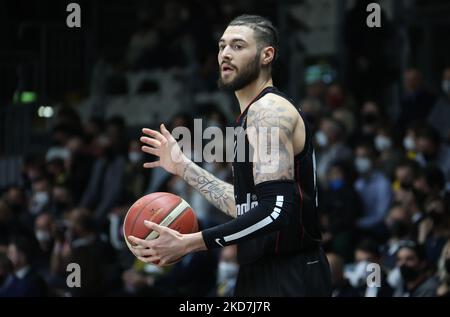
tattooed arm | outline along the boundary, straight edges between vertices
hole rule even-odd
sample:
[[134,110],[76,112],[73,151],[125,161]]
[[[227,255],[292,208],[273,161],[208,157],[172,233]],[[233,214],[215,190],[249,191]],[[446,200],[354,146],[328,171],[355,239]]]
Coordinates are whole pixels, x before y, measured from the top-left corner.
[[[253,163],[253,173],[255,185],[272,180],[294,180],[294,149],[294,138],[304,138],[304,133],[295,130],[299,122],[299,114],[295,108],[283,98],[269,93],[250,107],[247,117],[247,131],[249,143],[254,148]],[[222,181],[193,163],[188,161],[182,174],[183,178],[192,186],[205,196],[207,200],[232,217],[236,218],[236,212],[233,186]]]
[[250,108],[247,117],[247,130],[249,142],[254,150],[253,157],[253,173],[255,185],[268,181],[275,180],[294,180],[294,150],[293,141],[295,129],[299,116],[295,109],[284,99],[269,93],[268,95],[261,99]]
[[[140,260],[148,263],[158,260],[161,265],[168,263],[190,252],[221,247],[249,240],[259,235],[279,230],[289,224],[294,212],[294,175],[294,153],[298,153],[299,147],[295,148],[293,140],[294,135],[304,138],[303,128],[296,128],[297,123],[302,123],[293,112],[293,107],[284,102],[280,102],[274,97],[266,96],[251,107],[247,119],[248,138],[251,146],[256,149],[254,159],[254,168],[255,190],[258,197],[258,205],[252,208],[241,216],[226,223],[191,234],[181,234],[174,230],[149,222],[144,225],[159,233],[159,238],[151,241],[129,237],[132,242],[137,244],[141,248],[133,248],[133,252]],[[162,126],[161,131],[164,136],[158,136],[159,132],[152,133],[158,142],[142,141],[154,147],[142,150],[160,156],[160,161],[145,164],[146,167],[162,166],[167,170],[175,174],[180,175],[191,185],[201,192],[208,200],[223,210],[235,212],[233,190],[232,186],[219,180],[209,173],[194,164],[181,154],[174,153],[176,141],[172,139],[168,131]],[[170,148],[172,156],[165,155],[168,151],[168,142],[172,144]],[[180,163],[174,164],[173,157],[180,159]]]
[[143,129],[143,133],[149,137],[141,137],[140,141],[147,145],[141,148],[145,152],[159,157],[158,161],[144,164],[145,168],[163,167],[167,172],[177,175],[181,177],[203,195],[206,199],[223,212],[235,218],[236,214],[234,195],[234,190],[232,185],[221,180],[205,170],[201,168],[190,160],[183,154],[176,141],[163,124],[160,128],[161,133],[155,130],[147,129]]
[[236,211],[233,185],[223,181],[213,175],[200,167],[191,161],[187,161],[184,165],[184,171],[182,175],[183,179],[190,185],[200,192],[206,199],[216,207],[228,215],[234,218],[237,216]]

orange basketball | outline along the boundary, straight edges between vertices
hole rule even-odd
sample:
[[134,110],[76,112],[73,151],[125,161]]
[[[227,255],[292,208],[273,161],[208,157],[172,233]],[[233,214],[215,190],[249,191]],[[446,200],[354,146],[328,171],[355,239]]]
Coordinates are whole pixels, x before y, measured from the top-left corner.
[[151,221],[160,225],[165,226],[184,234],[189,233],[193,233],[198,231],[198,222],[194,212],[190,206],[185,200],[178,196],[167,192],[157,192],[142,197],[133,204],[128,211],[125,218],[123,228],[125,240],[130,249],[132,242],[127,239],[131,235],[141,239],[152,240],[158,237],[158,233],[148,228],[144,224],[144,220]]

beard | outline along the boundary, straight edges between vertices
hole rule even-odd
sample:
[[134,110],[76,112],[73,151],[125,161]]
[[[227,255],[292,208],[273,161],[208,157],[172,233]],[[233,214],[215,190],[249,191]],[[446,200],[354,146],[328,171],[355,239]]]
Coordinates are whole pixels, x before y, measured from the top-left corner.
[[254,81],[259,77],[261,70],[259,63],[260,50],[255,54],[255,58],[238,72],[236,68],[233,70],[236,72],[236,76],[233,80],[229,82],[225,82],[221,74],[220,67],[219,70],[218,88],[222,90],[232,92],[240,90],[249,84]]

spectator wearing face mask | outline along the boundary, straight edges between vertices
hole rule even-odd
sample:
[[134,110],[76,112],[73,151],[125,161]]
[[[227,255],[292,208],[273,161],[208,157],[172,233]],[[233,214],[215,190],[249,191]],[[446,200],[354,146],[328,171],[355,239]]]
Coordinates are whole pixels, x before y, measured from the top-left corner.
[[396,192],[399,190],[409,190],[413,187],[413,183],[419,172],[420,168],[419,164],[413,160],[406,159],[399,162],[394,169],[394,173],[393,178],[394,180],[392,186],[394,191]]
[[328,111],[331,112],[338,109],[343,108],[352,109],[354,108],[354,104],[349,96],[345,93],[344,89],[341,84],[334,82],[336,83],[332,83],[328,88],[327,87],[325,104]]
[[38,245],[36,249],[35,262],[35,267],[38,272],[50,287],[52,286],[53,282],[53,276],[50,270],[50,262],[55,240],[55,236],[56,226],[54,219],[49,213],[44,213],[36,217],[34,228],[34,235]]
[[436,296],[436,291],[439,284],[438,278],[432,274],[427,262],[424,250],[421,246],[412,241],[406,241],[399,249],[397,253],[397,268],[399,269],[402,282],[400,287],[394,292],[394,297],[432,297]]
[[417,135],[419,130],[423,128],[423,123],[421,122],[416,122],[418,121],[410,123],[407,127],[405,131],[402,131],[403,135],[402,144],[404,151],[406,154],[406,158],[410,160],[416,160],[417,152]]
[[355,167],[359,176],[355,183],[355,188],[362,200],[363,206],[363,216],[357,222],[357,226],[364,232],[378,238],[384,237],[384,228],[383,221],[389,209],[393,197],[389,180],[374,166],[375,154],[373,147],[370,144],[364,143],[359,145],[355,149]]
[[[355,251],[354,257],[355,261],[353,264],[348,265],[345,274],[351,284],[359,293],[361,297],[391,297],[393,292],[392,289],[386,280],[387,276],[384,269],[381,265],[380,259],[380,247],[376,241],[371,239],[363,239],[358,245]],[[379,285],[369,285],[368,280],[369,274],[374,273],[373,264],[375,264],[380,268]]]
[[358,193],[355,190],[350,179],[348,166],[344,163],[336,162],[330,168],[328,172],[328,185],[323,194],[319,194],[320,204],[318,205],[322,206],[321,221],[323,236],[324,248],[333,250],[331,251],[338,254],[347,262],[352,260],[355,246],[355,241],[356,237],[355,232],[356,222],[361,214],[362,206]]
[[424,217],[420,222],[418,226],[418,236],[417,240],[419,244],[423,245],[426,253],[426,257],[429,264],[435,267],[437,264],[440,256],[450,234],[450,218],[446,211],[444,201],[438,196],[434,197],[430,196],[425,203],[425,212]]
[[449,68],[444,69],[442,77],[442,95],[433,107],[428,117],[428,123],[432,126],[439,132],[441,139],[446,141],[447,143],[450,142],[450,121],[447,119],[450,118],[450,66]]
[[72,193],[69,188],[66,184],[55,184],[52,189],[52,198],[53,196],[51,210],[52,215],[58,218],[73,208],[74,206]]
[[53,246],[54,239],[53,235],[55,229],[53,219],[51,215],[47,213],[45,213],[38,216],[35,221],[35,237],[38,242],[40,250],[44,257],[49,258],[51,254]]
[[363,104],[360,113],[360,129],[361,137],[364,137],[370,139],[374,137],[378,126],[382,119],[381,109],[377,103],[373,101],[368,101]]
[[431,127],[427,126],[419,130],[417,137],[417,145],[416,143],[418,154],[416,160],[424,167],[433,165],[439,167],[444,174],[446,181],[446,191],[450,190],[450,147],[441,142],[439,135],[436,130]]
[[343,161],[351,159],[352,155],[351,149],[344,143],[345,139],[345,128],[337,120],[330,118],[323,118],[320,124],[320,129],[316,132],[315,139],[319,152],[317,156],[317,176],[319,181],[322,186],[326,187],[326,178],[327,172],[332,163],[338,160]]
[[389,233],[389,239],[382,248],[382,264],[389,269],[393,269],[396,264],[396,254],[401,244],[401,241],[406,240],[411,238],[412,230],[411,216],[407,209],[403,207],[400,203],[394,203],[389,212],[388,216],[386,217],[385,224]]
[[395,143],[393,134],[389,123],[384,123],[379,126],[376,130],[374,141],[374,145],[379,154],[378,165],[385,176],[391,179],[393,176],[396,165],[398,164],[403,154],[395,147]]
[[51,185],[49,180],[45,177],[39,177],[32,182],[32,195],[30,200],[29,209],[30,213],[35,217],[43,212],[50,211],[52,201],[51,192]]
[[420,223],[424,217],[424,212],[423,207],[418,198],[421,194],[413,188],[408,190],[400,189],[395,192],[395,202],[399,204],[408,211],[412,224],[412,230],[410,235],[412,240],[417,240],[418,232],[418,228]]

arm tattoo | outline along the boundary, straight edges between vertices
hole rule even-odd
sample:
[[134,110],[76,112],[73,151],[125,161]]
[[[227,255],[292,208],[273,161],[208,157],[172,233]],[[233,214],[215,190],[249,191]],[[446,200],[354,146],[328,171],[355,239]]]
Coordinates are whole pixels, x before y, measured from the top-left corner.
[[233,185],[230,184],[221,180],[192,162],[189,162],[185,167],[183,178],[186,182],[198,191],[211,203],[216,207],[228,215],[232,217],[236,218],[236,212]]
[[[253,135],[249,135],[249,142],[255,150],[253,165],[253,170],[255,185],[270,180],[282,180],[294,178],[294,161],[293,136],[293,132],[296,121],[296,117],[288,110],[286,106],[277,105],[275,100],[269,98],[263,99],[249,109],[247,123],[247,129],[253,129]],[[258,154],[262,153],[270,153],[270,159],[262,160]],[[277,153],[276,162],[272,160],[274,153]],[[277,139],[273,140],[271,134],[275,131],[274,135]],[[275,141],[279,142],[277,147],[271,142]],[[258,141],[263,139],[265,142]]]

